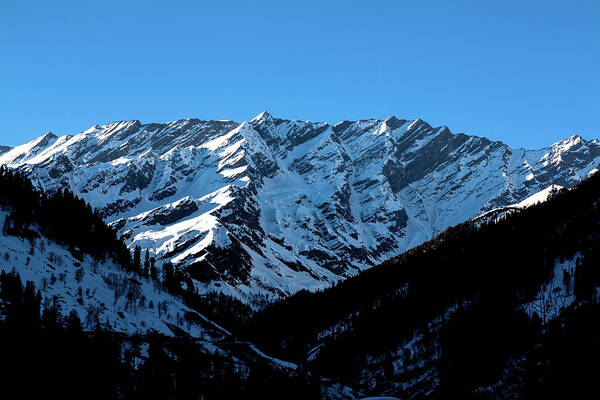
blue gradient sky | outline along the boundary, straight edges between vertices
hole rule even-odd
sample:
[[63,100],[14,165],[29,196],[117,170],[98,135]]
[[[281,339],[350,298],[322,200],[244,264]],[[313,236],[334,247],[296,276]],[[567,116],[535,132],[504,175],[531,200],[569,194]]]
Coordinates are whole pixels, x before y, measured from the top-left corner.
[[0,6],[0,144],[16,145],[49,131],[59,135],[82,131],[94,124],[126,119],[162,122],[185,118],[248,120],[264,109],[279,117],[330,121],[376,117],[422,118],[433,125],[448,125],[452,131],[486,136],[519,147],[537,148],[576,133],[587,139],[600,137],[600,1],[371,1],[304,1],[284,2],[165,2],[161,5],[147,2],[3,2]]

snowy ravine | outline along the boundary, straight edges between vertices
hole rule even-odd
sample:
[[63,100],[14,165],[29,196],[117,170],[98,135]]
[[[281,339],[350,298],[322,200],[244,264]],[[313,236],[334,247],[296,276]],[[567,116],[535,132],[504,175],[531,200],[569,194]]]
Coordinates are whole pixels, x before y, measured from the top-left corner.
[[102,212],[105,219],[123,234],[129,246],[147,247],[159,262],[170,261],[187,269],[201,293],[211,290],[221,291],[254,305],[265,299],[275,299],[303,289],[322,288],[432,238],[446,228],[494,209],[517,203],[552,184],[569,188],[586,177],[600,163],[600,142],[573,136],[540,150],[511,149],[503,143],[464,134],[453,134],[445,127],[432,127],[421,120],[402,120],[392,117],[382,120],[346,121],[334,124],[277,119],[265,112],[248,122],[184,120],[163,124],[142,124],[138,121],[124,121],[93,127],[78,134],[59,137],[49,133],[30,142],[0,153],[0,164],[25,170],[37,186],[52,191],[66,186]]

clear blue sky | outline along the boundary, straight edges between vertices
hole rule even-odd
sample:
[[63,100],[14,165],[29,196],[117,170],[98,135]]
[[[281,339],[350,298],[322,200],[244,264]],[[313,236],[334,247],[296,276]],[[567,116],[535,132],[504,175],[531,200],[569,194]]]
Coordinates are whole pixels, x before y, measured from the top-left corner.
[[145,122],[163,122],[184,118],[248,120],[265,109],[279,117],[330,121],[376,117],[422,118],[434,125],[448,125],[452,131],[483,135],[519,147],[537,148],[576,133],[587,139],[600,137],[600,1],[308,1],[192,1],[188,2],[64,1],[27,2],[19,0],[0,4],[0,144],[16,145],[51,130],[58,135],[81,132],[93,124],[134,118]]

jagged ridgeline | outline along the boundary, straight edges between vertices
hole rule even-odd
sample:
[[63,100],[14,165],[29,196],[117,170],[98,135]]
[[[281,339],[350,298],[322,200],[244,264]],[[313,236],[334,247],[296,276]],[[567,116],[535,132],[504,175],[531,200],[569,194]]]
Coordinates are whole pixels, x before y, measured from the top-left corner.
[[517,149],[483,137],[451,132],[446,126],[434,127],[421,120],[390,118],[331,123],[280,119],[263,112],[252,120],[244,122],[187,119],[166,123],[143,124],[139,121],[121,121],[93,127],[73,135],[56,136],[50,133],[0,153],[0,164],[26,172],[35,186],[49,193],[66,188],[87,201],[123,236],[127,247],[148,249],[159,265],[169,262],[186,271],[201,293],[218,292],[236,297],[256,309],[298,291],[324,288],[429,240],[449,227],[490,210],[514,204],[554,184],[569,188],[581,181],[600,164],[600,141],[573,136],[538,150]]
[[600,336],[598,293],[600,282],[600,175],[595,174],[571,190],[563,190],[548,201],[485,223],[469,221],[448,229],[434,239],[326,290],[311,293],[303,291],[265,309],[250,322],[247,332],[249,339],[284,358],[303,360],[315,371],[351,383],[368,394],[386,394],[404,398],[567,398],[591,390],[598,395]]

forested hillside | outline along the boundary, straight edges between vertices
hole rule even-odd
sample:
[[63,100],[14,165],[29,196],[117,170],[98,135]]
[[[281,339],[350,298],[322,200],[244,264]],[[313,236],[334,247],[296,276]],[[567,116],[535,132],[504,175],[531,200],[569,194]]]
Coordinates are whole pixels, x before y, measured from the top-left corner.
[[403,398],[536,398],[568,396],[578,391],[593,390],[597,393],[600,320],[597,291],[600,284],[600,206],[600,175],[594,175],[573,189],[556,194],[552,199],[488,223],[469,221],[447,230],[434,239],[330,289],[313,293],[303,291],[260,312],[249,324],[247,337],[280,356],[303,361],[316,371],[342,380],[373,394],[385,393]]
[[[0,335],[4,366],[12,369],[7,381],[18,388],[17,378],[26,374],[41,386],[20,387],[25,397],[41,395],[77,398],[83,386],[90,388],[87,397],[140,399],[149,397],[174,398],[248,398],[353,399],[367,394],[419,399],[474,398],[570,398],[598,392],[600,345],[599,269],[600,175],[594,175],[571,190],[561,190],[546,202],[496,217],[469,221],[449,229],[435,239],[329,289],[312,293],[303,291],[256,314],[235,299],[222,295],[199,295],[186,272],[170,262],[158,267],[148,253],[136,247],[132,257],[124,244],[92,208],[66,190],[50,195],[35,190],[23,175],[0,168],[0,203],[5,220],[1,245],[5,252],[0,270]],[[259,351],[255,345],[278,358],[272,358]],[[232,334],[205,317],[226,326]]]
[[212,353],[201,343],[186,336],[173,338],[151,332],[145,335],[130,335],[118,334],[104,326],[99,326],[91,331],[85,329],[76,312],[65,313],[58,297],[44,303],[41,294],[30,280],[24,284],[17,272],[6,273],[2,270],[0,277],[0,351],[2,355],[0,363],[4,372],[1,380],[3,393],[18,394],[18,398],[77,399],[199,399],[259,398],[270,399],[288,398],[301,400],[322,398],[320,378],[311,378],[304,373],[275,368],[260,357],[251,357],[252,351],[239,344],[229,353],[216,348]]
[[[134,268],[129,251],[122,241],[118,239],[115,231],[106,225],[97,210],[93,210],[87,203],[66,189],[48,195],[33,188],[31,182],[23,173],[14,171],[3,166],[0,169],[0,208],[10,211],[4,221],[3,230],[4,235],[13,235],[33,239],[42,235],[57,242],[75,252],[83,252],[99,258],[111,257],[127,269]],[[39,229],[39,233],[29,228],[33,225]]]
[[164,290],[176,296],[182,297],[183,301],[195,310],[215,319],[228,328],[232,328],[244,321],[251,312],[249,307],[224,294],[210,293],[201,296],[197,293],[189,275],[177,266],[170,263],[156,265],[155,259],[149,255],[147,248],[143,253],[139,246],[134,247],[133,255],[113,228],[106,225],[99,213],[83,200],[66,189],[49,194],[34,188],[31,182],[23,173],[1,166],[0,171],[0,208],[5,214],[2,234],[21,238],[28,241],[31,253],[37,238],[41,238],[49,240],[66,249],[80,264],[85,253],[98,262],[113,261],[123,271],[156,283]]
[[138,248],[131,254],[112,228],[108,227],[91,207],[68,191],[62,191],[49,195],[34,189],[28,179],[20,173],[0,167],[0,220],[4,220],[0,246],[0,364],[6,372],[1,380],[3,393],[17,393],[20,398],[177,399],[270,398],[277,399],[284,395],[299,399],[340,398],[337,393],[351,393],[350,389],[300,370],[293,364],[270,358],[251,344],[240,341],[205,316],[223,314],[222,321],[232,325],[239,313],[247,315],[234,300],[223,295],[199,296],[176,266],[168,264],[157,267],[152,259]]

